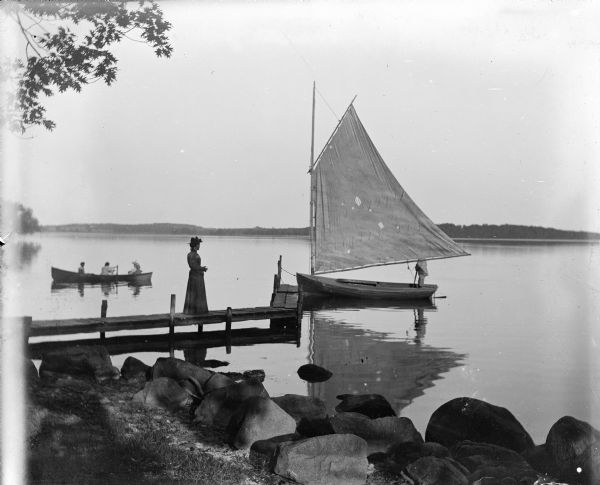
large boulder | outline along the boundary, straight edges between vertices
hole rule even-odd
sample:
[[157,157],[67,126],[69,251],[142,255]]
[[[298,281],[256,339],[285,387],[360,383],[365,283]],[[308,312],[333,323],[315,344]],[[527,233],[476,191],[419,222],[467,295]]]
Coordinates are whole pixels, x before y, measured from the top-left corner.
[[192,402],[192,398],[187,390],[179,385],[177,382],[172,379],[164,377],[160,377],[146,383],[144,388],[134,395],[132,399],[133,401],[149,407],[159,407],[174,411],[187,408]]
[[375,419],[371,419],[362,414],[356,413],[341,413],[330,418],[330,422],[336,434],[353,434],[362,438],[368,443],[368,453],[384,452],[394,443],[410,442],[423,443],[423,438],[416,429],[410,419],[403,417],[395,417],[389,416]]
[[216,427],[223,428],[227,427],[233,415],[242,405],[245,400],[251,397],[269,397],[268,393],[260,381],[251,379],[215,390],[205,395],[199,406],[195,411],[194,422]]
[[350,412],[359,413],[374,419],[377,418],[389,416],[396,416],[395,412],[387,400],[382,396],[378,394],[365,394],[361,395],[343,394],[336,397],[342,401],[334,408],[338,412]]
[[587,423],[570,416],[566,416],[559,419],[551,428],[546,439],[545,448],[552,461],[557,478],[572,483],[600,483],[600,432]]
[[248,449],[255,441],[267,439],[276,436],[284,434],[294,434],[296,427],[296,422],[293,417],[288,414],[269,398],[263,397],[251,397],[246,400],[230,421],[228,428],[231,444],[238,449]]
[[324,419],[327,415],[327,411],[325,402],[317,398],[307,396],[292,394],[286,394],[282,396],[274,397],[271,399],[285,411],[293,417],[298,424],[303,418],[310,419]]
[[529,449],[520,454],[532,467],[541,474],[554,477],[558,476],[556,472],[557,468],[549,453],[547,452],[545,444]]
[[231,379],[235,382],[238,382],[244,380],[254,379],[264,383],[265,375],[264,370],[260,369],[254,369],[250,370],[241,372],[222,372],[221,374],[225,375]]
[[111,379],[119,379],[119,370],[112,365],[111,359],[107,349],[103,346],[91,346],[75,346],[49,352],[43,354],[40,369],[40,377],[44,377],[57,374],[65,374],[75,376],[80,376],[92,378],[99,382]]
[[215,390],[234,384],[235,382],[234,380],[220,373],[213,373],[213,375],[202,385],[202,389],[203,393],[208,393]]
[[266,439],[254,441],[250,448],[249,457],[250,462],[255,466],[266,471],[272,472],[275,464],[275,458],[279,444],[296,441],[302,438],[296,433],[290,433],[292,434],[279,435]]
[[352,435],[333,434],[305,439],[290,443],[282,443],[278,448],[277,455],[275,459],[274,473],[303,484],[320,485],[362,485],[366,482],[368,468],[367,453],[367,444],[362,438]]
[[305,417],[301,418],[297,425],[296,431],[305,438],[310,437],[321,436],[331,434],[335,434],[335,431],[331,425],[330,418],[331,417],[327,416],[322,418],[309,418]]
[[486,443],[478,443],[469,441],[465,441],[456,445],[450,450],[453,458],[471,472],[469,476],[471,482],[485,477],[500,480],[508,480],[513,479],[518,483],[533,483],[538,478],[538,474],[518,452],[502,447]]
[[297,371],[300,378],[310,383],[321,382],[327,381],[333,374],[328,370],[324,368],[314,364],[305,364],[300,367]]
[[131,379],[142,376],[146,377],[148,374],[151,367],[135,357],[129,356],[125,360],[121,369],[121,376],[125,379]]
[[493,405],[483,401],[466,397],[460,397],[452,400],[444,404],[433,413],[426,428],[425,440],[437,442],[445,446],[450,447],[462,441],[468,440],[478,442],[494,444],[520,452],[535,447],[532,438],[514,416],[505,408]]
[[377,453],[368,459],[377,461],[376,467],[399,475],[407,466],[423,457],[432,456],[439,458],[450,458],[450,451],[445,447],[437,443],[428,442],[426,443],[410,441],[406,441],[393,444],[388,449],[386,453]]
[[152,379],[156,379],[162,377],[168,377],[178,382],[187,380],[191,378],[196,381],[202,386],[213,376],[214,372],[202,368],[183,360],[171,357],[167,358],[162,357],[157,359],[152,369],[151,374]]
[[404,475],[409,477],[412,483],[423,485],[467,485],[470,483],[462,467],[451,459],[447,458],[440,458],[433,456],[425,456],[408,465],[404,471]]

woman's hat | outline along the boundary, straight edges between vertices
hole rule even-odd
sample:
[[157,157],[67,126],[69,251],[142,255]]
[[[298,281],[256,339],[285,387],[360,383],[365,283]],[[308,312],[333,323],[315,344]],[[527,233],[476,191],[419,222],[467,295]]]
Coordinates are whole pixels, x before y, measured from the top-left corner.
[[202,239],[197,237],[192,237],[189,244],[193,247],[202,242]]

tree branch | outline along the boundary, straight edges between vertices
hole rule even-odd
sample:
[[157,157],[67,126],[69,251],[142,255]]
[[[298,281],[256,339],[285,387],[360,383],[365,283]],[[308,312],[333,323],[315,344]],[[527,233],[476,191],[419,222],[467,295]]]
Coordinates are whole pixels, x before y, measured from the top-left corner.
[[135,42],[142,43],[146,44],[147,42],[147,41],[135,39],[125,34],[127,33],[122,33],[123,37],[127,38],[127,39]]
[[42,55],[33,44],[30,39],[28,30],[24,28],[23,24],[22,24],[20,16],[18,12],[16,12],[16,19],[21,31],[23,34],[25,38],[27,43],[26,50],[26,55],[29,60],[29,56],[27,52],[27,46],[31,46],[31,47],[41,59]]

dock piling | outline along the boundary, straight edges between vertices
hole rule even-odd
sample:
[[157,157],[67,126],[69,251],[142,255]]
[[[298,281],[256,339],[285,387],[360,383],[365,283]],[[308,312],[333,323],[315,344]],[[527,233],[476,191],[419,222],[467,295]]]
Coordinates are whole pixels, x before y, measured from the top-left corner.
[[174,320],[175,314],[176,298],[176,294],[171,294],[170,304],[169,327],[169,338],[170,346],[169,344],[170,353],[170,357],[174,357],[174,351],[172,343],[174,335]]
[[[101,323],[104,324],[107,316],[107,300],[102,300],[101,307]],[[100,335],[100,339],[103,340],[105,339],[105,332],[101,330]]]
[[301,333],[302,320],[303,314],[303,308],[302,310],[303,302],[303,296],[302,292],[299,292],[298,295],[296,313],[296,343],[297,347],[300,347]]
[[270,305],[272,306],[274,302],[276,295],[279,290],[281,285],[282,257],[280,254],[279,259],[277,265],[277,272],[274,276],[273,290]]
[[279,290],[281,282],[282,261],[282,256],[280,255],[278,260],[277,267],[278,268],[277,275],[277,287],[274,289],[277,291]]
[[28,343],[30,331],[32,323],[32,317],[30,316],[24,316],[23,319],[22,323],[23,327],[23,332],[24,340],[26,344]]
[[226,348],[226,354],[230,354],[231,352],[231,340],[232,332],[231,334],[232,313],[232,309],[231,307],[227,307],[226,314],[226,326],[225,330]]

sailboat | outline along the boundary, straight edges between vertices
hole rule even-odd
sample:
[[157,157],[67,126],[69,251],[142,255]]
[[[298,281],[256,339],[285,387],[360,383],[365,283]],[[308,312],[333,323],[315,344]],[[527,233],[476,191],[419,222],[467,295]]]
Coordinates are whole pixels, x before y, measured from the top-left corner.
[[311,259],[310,274],[297,273],[296,277],[300,293],[361,298],[412,300],[432,298],[438,287],[434,284],[403,283],[327,277],[320,275],[372,267],[469,255],[427,217],[401,186],[385,163],[368,135],[351,102],[317,159],[313,163],[315,88],[313,84],[313,118],[310,171],[311,180],[310,229]]

